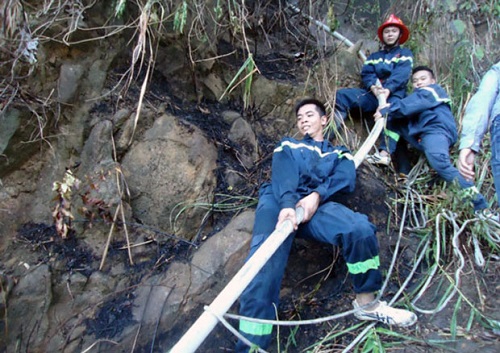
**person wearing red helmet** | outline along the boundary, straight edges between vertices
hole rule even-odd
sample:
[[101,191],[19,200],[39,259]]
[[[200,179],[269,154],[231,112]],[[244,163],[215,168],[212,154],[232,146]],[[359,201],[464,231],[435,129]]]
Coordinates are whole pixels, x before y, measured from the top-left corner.
[[[370,55],[364,63],[361,72],[362,88],[344,88],[337,91],[335,106],[337,124],[343,121],[351,110],[358,109],[363,113],[374,113],[378,107],[377,95],[383,95],[390,104],[405,97],[408,83],[410,78],[413,64],[413,55],[411,50],[399,46],[408,40],[410,32],[402,20],[392,13],[387,20],[378,28],[377,34],[383,46],[382,49]],[[395,149],[399,137],[396,133],[386,130],[385,135],[391,150]],[[390,155],[383,156],[377,154],[371,157],[379,164],[390,164]],[[378,85],[378,81],[382,86]]]
[[[377,33],[379,38],[381,42],[386,43],[386,41],[384,38],[384,31],[387,27],[395,27],[400,30],[396,39],[399,39],[399,45],[404,44],[409,38],[410,33],[408,28],[405,25],[402,20],[393,14],[391,14],[386,22],[383,23],[378,29]],[[391,28],[389,32],[393,32],[395,29]],[[395,42],[393,40],[393,45]]]

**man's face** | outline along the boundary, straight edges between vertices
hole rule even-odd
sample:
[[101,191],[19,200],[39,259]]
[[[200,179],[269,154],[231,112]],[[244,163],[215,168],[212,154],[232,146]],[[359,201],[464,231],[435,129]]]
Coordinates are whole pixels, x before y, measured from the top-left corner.
[[395,45],[399,38],[400,34],[400,29],[396,26],[388,26],[383,29],[383,30],[382,34],[384,43],[389,46]]
[[301,107],[300,107],[297,113],[297,127],[302,135],[309,134],[311,138],[317,141],[323,141],[323,128],[328,118],[324,115],[321,116],[315,104],[307,104]]
[[423,70],[422,71],[418,71],[413,74],[412,77],[412,84],[414,89],[419,88],[421,88],[427,86],[436,82],[432,75],[429,71]]

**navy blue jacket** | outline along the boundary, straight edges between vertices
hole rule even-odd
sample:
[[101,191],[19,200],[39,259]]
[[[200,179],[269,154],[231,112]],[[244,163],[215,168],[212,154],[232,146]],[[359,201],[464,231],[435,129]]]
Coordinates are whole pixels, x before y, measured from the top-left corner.
[[425,87],[415,89],[413,93],[401,100],[394,102],[391,106],[380,111],[384,117],[387,113],[389,121],[393,119],[399,121],[403,121],[399,119],[407,119],[408,123],[408,135],[416,137],[425,133],[441,133],[446,134],[450,141],[450,145],[454,144],[457,139],[457,129],[455,120],[450,107],[451,102],[445,90],[437,84],[432,84]]
[[296,202],[315,191],[319,193],[321,204],[329,200],[334,194],[342,192],[352,192],[355,186],[356,174],[355,166],[351,156],[345,147],[335,147],[328,141],[316,142],[308,134],[301,141],[293,138],[285,138],[278,144],[273,153],[271,183],[274,194],[281,208],[295,208]]
[[374,53],[369,56],[364,63],[361,72],[361,76],[364,87],[369,91],[371,86],[376,84],[377,77],[381,82],[383,87],[391,91],[391,97],[404,98],[406,94],[407,85],[410,78],[413,64],[413,53],[408,49],[397,46],[388,50],[384,49]]

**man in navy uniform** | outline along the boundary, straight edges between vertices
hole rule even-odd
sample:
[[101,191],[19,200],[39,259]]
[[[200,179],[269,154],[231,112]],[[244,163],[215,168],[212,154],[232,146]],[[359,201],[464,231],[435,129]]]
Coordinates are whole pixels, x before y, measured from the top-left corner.
[[[359,309],[354,315],[361,320],[377,320],[390,325],[407,326],[413,325],[417,320],[417,316],[410,311],[390,307],[384,301],[375,301],[375,292],[381,288],[382,278],[380,270],[379,247],[376,235],[376,228],[368,219],[366,215],[352,211],[344,205],[331,201],[331,197],[339,193],[352,192],[355,186],[356,174],[355,165],[349,152],[343,147],[335,147],[323,136],[323,129],[327,122],[327,118],[324,105],[315,99],[305,99],[296,104],[297,127],[304,139],[285,138],[277,145],[273,153],[271,181],[262,185],[260,191],[249,258],[284,220],[291,220],[294,225],[294,231],[277,250],[245,290],[240,298],[240,315],[260,319],[275,319],[275,311],[278,306],[280,288],[292,243],[295,236],[340,246],[351,277],[356,297],[352,304]],[[239,328],[241,334],[254,344],[264,349],[271,343],[273,325],[265,323],[257,323],[242,319]],[[297,224],[295,210],[298,206],[304,208],[304,218],[302,224]],[[250,348],[244,342],[238,341],[236,349],[236,353],[248,353]]]

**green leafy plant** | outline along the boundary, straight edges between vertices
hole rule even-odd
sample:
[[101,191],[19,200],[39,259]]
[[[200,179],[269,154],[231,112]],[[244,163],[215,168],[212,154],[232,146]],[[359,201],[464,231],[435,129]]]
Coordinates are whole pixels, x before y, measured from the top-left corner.
[[231,81],[228,86],[219,99],[222,100],[226,95],[231,93],[238,86],[243,83],[243,95],[244,107],[245,109],[249,107],[251,102],[251,90],[253,79],[253,75],[259,71],[256,65],[252,54],[250,53],[245,61]]

